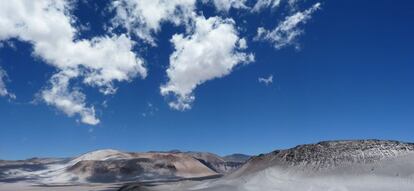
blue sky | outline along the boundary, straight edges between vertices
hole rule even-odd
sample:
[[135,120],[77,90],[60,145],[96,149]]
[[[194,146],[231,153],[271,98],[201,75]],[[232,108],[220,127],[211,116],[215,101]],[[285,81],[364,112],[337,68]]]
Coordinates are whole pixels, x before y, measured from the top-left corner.
[[[292,7],[283,1],[277,8],[264,7],[257,13],[251,13],[255,2],[245,2],[246,7],[233,7],[228,10],[221,10],[212,3],[204,4],[198,1],[194,12],[197,16],[191,19],[204,21],[215,16],[218,26],[233,26],[237,38],[247,40],[247,49],[239,48],[234,42],[229,56],[234,53],[245,53],[246,60],[237,62],[228,74],[212,77],[204,81],[193,72],[177,73],[199,83],[187,96],[194,96],[196,100],[180,102],[182,88],[163,96],[159,89],[175,77],[167,74],[171,54],[177,50],[170,38],[175,34],[196,38],[195,32],[186,32],[188,26],[167,21],[160,22],[160,30],[149,33],[156,42],[155,46],[124,26],[115,27],[112,19],[118,14],[110,8],[110,1],[93,1],[88,4],[81,1],[71,4],[70,17],[75,20],[71,25],[78,30],[74,41],[107,35],[126,35],[134,44],[130,51],[145,62],[146,76],[143,80],[140,71],[126,79],[111,81],[110,85],[117,88],[116,93],[106,94],[99,91],[108,87],[84,83],[84,79],[94,73],[88,73],[90,65],[76,65],[76,71],[85,72],[70,80],[70,90],[80,91],[84,97],[85,109],[73,114],[56,104],[61,97],[55,96],[53,102],[48,102],[42,93],[52,89],[51,78],[60,72],[70,70],[45,58],[49,53],[36,54],[36,43],[23,32],[14,34],[0,26],[0,66],[7,75],[3,80],[8,93],[0,97],[0,159],[19,159],[37,156],[71,156],[97,149],[110,148],[130,151],[166,150],[177,149],[215,152],[221,155],[235,153],[259,154],[277,149],[324,140],[374,138],[413,141],[414,129],[414,64],[413,48],[414,40],[414,2],[406,1],[315,1],[297,1]],[[319,2],[321,8],[311,13],[305,21],[286,33],[304,31],[282,48],[275,47],[277,43],[270,38],[258,37],[257,29],[263,26],[269,33],[290,16],[308,10]],[[83,121],[80,113],[92,107],[99,122],[94,124]],[[216,71],[218,65],[206,65],[201,72]],[[189,104],[191,108],[175,108],[168,104],[172,103]],[[265,84],[257,79],[273,76],[273,83]],[[254,61],[248,59],[248,54],[254,55]],[[233,19],[233,23],[224,21],[225,18]],[[185,88],[177,82],[174,87]],[[65,56],[56,51],[59,58]],[[177,59],[176,64],[184,64]],[[95,58],[101,62],[106,59]],[[108,29],[112,25],[115,29]]]

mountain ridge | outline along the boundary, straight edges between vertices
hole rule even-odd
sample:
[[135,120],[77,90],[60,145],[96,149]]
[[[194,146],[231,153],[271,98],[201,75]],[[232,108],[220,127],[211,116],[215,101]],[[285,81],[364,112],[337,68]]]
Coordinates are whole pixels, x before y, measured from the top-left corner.
[[331,168],[337,168],[357,164],[368,164],[387,159],[414,152],[414,143],[402,142],[391,140],[368,139],[366,140],[349,140],[327,141],[322,141],[312,144],[306,144],[298,145],[292,148],[281,150],[275,150],[271,152],[252,157],[240,168],[231,175],[234,176],[238,176],[246,172],[239,172],[241,171],[259,171],[272,166],[277,166],[285,168],[290,168],[294,167],[301,170],[318,171],[328,170]]
[[34,181],[48,184],[65,183],[105,182],[158,180],[183,179],[205,177],[214,177],[225,174],[241,165],[243,163],[228,164],[219,156],[212,153],[202,152],[186,152],[176,151],[158,152],[154,151],[148,152],[126,152],[113,149],[101,149],[85,153],[76,157],[60,159],[46,158],[42,159],[38,158],[33,158],[25,160],[11,161],[1,161],[0,164],[0,182],[15,181]]

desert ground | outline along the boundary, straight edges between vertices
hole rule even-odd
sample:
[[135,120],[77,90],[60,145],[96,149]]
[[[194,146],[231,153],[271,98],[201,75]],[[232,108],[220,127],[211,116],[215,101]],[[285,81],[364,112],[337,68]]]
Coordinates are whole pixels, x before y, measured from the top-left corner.
[[91,152],[71,159],[33,159],[18,161],[2,161],[0,168],[0,191],[168,191],[312,191],[414,191],[414,144],[395,141],[367,140],[358,141],[327,141],[314,144],[299,145],[291,149],[279,150],[251,157],[241,164],[235,162],[234,157],[220,157],[211,153],[193,152],[160,152],[134,153],[111,150],[103,150]]
[[24,182],[20,182],[16,183],[0,183],[0,190],[3,191],[45,191],[49,190],[58,191],[115,191],[119,189],[122,185],[122,184],[105,183],[93,184],[71,185],[42,185]]

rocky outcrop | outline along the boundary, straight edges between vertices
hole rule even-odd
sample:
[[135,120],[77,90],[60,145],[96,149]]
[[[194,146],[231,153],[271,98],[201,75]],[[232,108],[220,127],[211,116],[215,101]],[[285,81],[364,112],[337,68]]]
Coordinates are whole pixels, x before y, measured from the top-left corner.
[[247,161],[245,165],[235,172],[232,176],[238,176],[259,171],[269,167],[276,166],[280,168],[292,168],[308,169],[314,172],[350,166],[354,166],[360,164],[370,164],[408,154],[414,153],[414,144],[395,141],[371,140],[351,140],[347,141],[325,141],[314,144],[310,144],[300,145],[290,149],[282,150],[276,150],[267,154],[263,154],[253,157]]
[[234,155],[230,155],[226,157],[221,157],[215,154],[206,152],[185,152],[201,162],[214,171],[221,174],[229,174],[243,165],[247,159],[247,155],[238,154]]

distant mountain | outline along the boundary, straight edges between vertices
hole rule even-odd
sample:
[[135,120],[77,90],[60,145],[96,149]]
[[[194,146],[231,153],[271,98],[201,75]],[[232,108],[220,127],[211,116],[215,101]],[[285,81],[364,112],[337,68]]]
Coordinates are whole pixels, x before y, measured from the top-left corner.
[[221,157],[213,153],[206,152],[202,152],[188,151],[188,152],[177,150],[172,150],[168,151],[150,151],[150,153],[181,153],[189,155],[198,160],[209,168],[217,173],[222,174],[227,174],[232,172],[244,164],[250,156],[242,154],[238,154],[230,155],[223,157]]
[[215,154],[206,152],[185,152],[201,162],[214,171],[220,174],[227,174],[232,172],[243,165],[245,161],[229,161]]
[[[175,179],[199,177],[219,175],[197,160],[190,156],[180,153],[123,153],[120,155],[110,155],[103,160],[81,160],[67,169],[67,171],[87,180],[87,182],[113,182],[117,181],[146,180],[160,180]],[[116,158],[112,158],[112,156],[116,156]]]
[[235,174],[245,173],[248,171],[258,171],[273,166],[284,166],[304,168],[321,171],[360,164],[370,164],[381,161],[394,158],[414,152],[414,144],[410,143],[404,143],[396,141],[368,140],[355,140],[353,141],[326,141],[313,144],[300,145],[290,149],[282,150],[277,150],[267,154],[263,154],[252,158],[240,169]]
[[71,159],[63,158],[31,158],[33,159],[22,160],[18,160],[14,161],[6,160],[0,161],[0,182],[10,182],[25,181],[29,181],[36,180],[39,176],[38,174],[46,171],[52,168],[56,165],[59,166],[66,164]]
[[[206,152],[182,152],[177,150],[166,152],[148,152],[144,153],[124,152],[109,149],[90,152],[74,158],[62,159],[33,158],[28,160],[10,161],[4,160],[0,162],[0,182],[16,182],[23,181],[35,184],[63,184],[67,185],[83,183],[108,183],[128,181],[138,183],[129,183],[122,187],[121,191],[163,191],[167,190],[194,191],[266,191],[274,190],[287,191],[315,190],[322,191],[410,191],[414,190],[414,144],[395,141],[369,140],[351,140],[347,141],[326,141],[313,144],[300,145],[290,149],[278,150],[269,153],[251,157],[241,154],[237,154],[221,157],[215,154]],[[215,180],[205,180],[210,178],[215,178]]]
[[226,191],[248,190],[279,190],[283,191],[310,190],[326,191],[333,190],[360,191],[372,190],[381,191],[409,191],[414,190],[414,144],[395,141],[369,140],[351,140],[349,141],[326,141],[313,144],[300,145],[290,149],[280,150],[250,158],[243,166],[231,174],[218,181],[214,184],[210,185],[211,189],[205,189],[202,191],[214,191],[219,190],[224,187]]
[[86,153],[73,159],[41,159],[35,158],[26,160],[14,161],[0,161],[0,182],[31,181],[49,184],[60,183],[66,183],[110,182],[127,181],[143,181],[166,180],[174,180],[204,177],[213,177],[223,175],[236,169],[242,165],[242,163],[229,163],[217,155],[211,153],[201,152],[181,152],[177,150],[166,152],[158,152],[154,151],[145,153],[123,152],[110,149],[106,149]]
[[247,161],[247,160],[251,158],[251,156],[250,155],[240,154],[233,154],[225,156],[224,155],[223,159],[228,162],[238,162],[243,163]]
[[271,191],[275,190],[284,191],[301,191],[306,190],[329,191],[410,191],[414,190],[414,144],[395,141],[369,140],[353,140],[349,141],[326,141],[313,144],[300,145],[290,149],[273,151],[273,152],[252,157],[241,167],[229,174],[219,179],[212,181],[206,181],[199,183],[172,183],[167,186],[163,185],[159,186],[155,184],[130,184],[120,189],[123,191],[162,191],[169,190],[192,191]]

